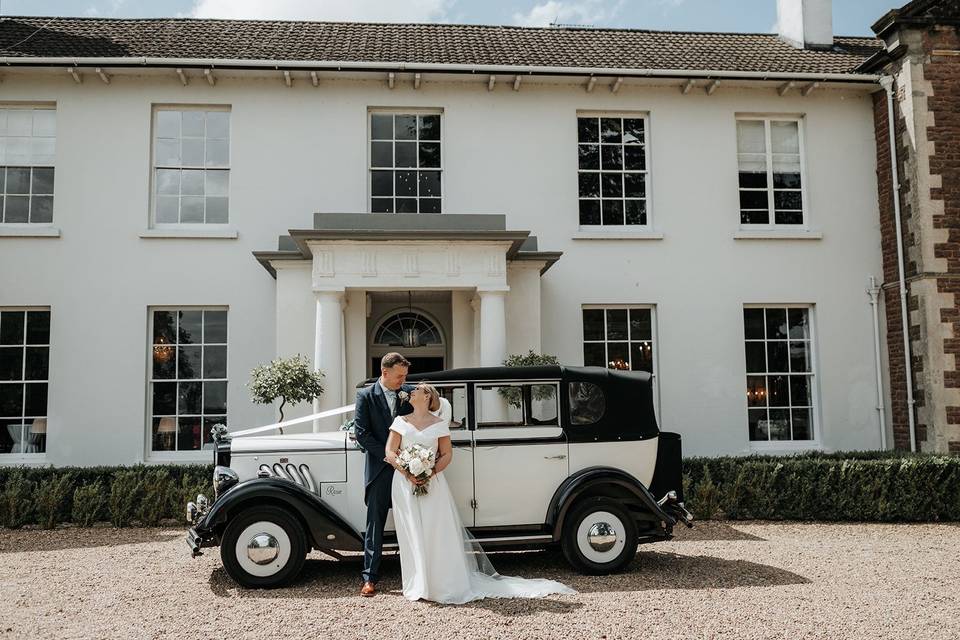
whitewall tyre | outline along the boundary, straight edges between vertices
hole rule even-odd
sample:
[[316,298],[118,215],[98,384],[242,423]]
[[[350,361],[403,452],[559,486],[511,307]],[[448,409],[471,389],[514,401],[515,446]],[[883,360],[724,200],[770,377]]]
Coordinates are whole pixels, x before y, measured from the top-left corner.
[[252,506],[232,517],[226,528],[220,545],[222,562],[227,573],[241,586],[255,588],[270,588],[282,586],[298,575],[305,561],[307,550],[304,530],[297,518],[287,510],[274,506]]
[[600,575],[616,572],[626,566],[635,556],[638,544],[637,527],[630,513],[617,502],[608,498],[588,498],[574,505],[565,520],[561,543],[564,556],[573,567],[582,573]]

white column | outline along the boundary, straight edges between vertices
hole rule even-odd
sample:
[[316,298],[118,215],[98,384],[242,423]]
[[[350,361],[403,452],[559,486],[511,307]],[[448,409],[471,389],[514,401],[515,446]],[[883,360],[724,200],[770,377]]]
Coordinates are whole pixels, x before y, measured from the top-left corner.
[[480,301],[480,366],[500,366],[506,357],[506,330],[505,301],[506,291],[500,290],[478,290]]
[[[343,393],[343,355],[342,347],[344,334],[343,327],[343,313],[342,302],[344,294],[343,290],[315,291],[316,305],[315,345],[314,354],[314,370],[322,370],[325,375],[323,379],[324,392],[319,398],[314,400],[314,412],[339,407]],[[334,430],[341,424],[340,415],[330,419],[313,421],[313,431]]]

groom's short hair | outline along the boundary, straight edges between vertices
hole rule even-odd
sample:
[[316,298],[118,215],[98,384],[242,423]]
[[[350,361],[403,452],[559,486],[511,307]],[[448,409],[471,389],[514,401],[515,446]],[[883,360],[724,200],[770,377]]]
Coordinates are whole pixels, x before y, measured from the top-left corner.
[[397,365],[401,365],[410,368],[410,363],[402,354],[395,352],[390,352],[383,356],[381,360],[381,367],[385,369],[391,368]]

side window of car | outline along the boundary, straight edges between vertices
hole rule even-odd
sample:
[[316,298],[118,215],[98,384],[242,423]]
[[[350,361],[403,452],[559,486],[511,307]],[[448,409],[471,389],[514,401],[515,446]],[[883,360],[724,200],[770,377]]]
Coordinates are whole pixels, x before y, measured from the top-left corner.
[[441,386],[437,385],[437,389],[440,395],[449,401],[452,409],[451,421],[449,427],[451,431],[467,429],[467,394],[465,385]]
[[569,397],[570,421],[571,425],[588,425],[596,423],[603,417],[605,410],[605,397],[601,387],[588,382],[570,382],[568,387]]
[[556,383],[532,383],[530,384],[492,384],[476,386],[476,411],[478,428],[553,425],[558,425],[558,410],[557,387]]

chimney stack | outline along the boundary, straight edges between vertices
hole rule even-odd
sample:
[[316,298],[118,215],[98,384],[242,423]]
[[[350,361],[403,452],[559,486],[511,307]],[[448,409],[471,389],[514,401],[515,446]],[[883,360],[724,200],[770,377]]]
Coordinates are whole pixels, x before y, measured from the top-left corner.
[[817,49],[830,49],[833,45],[832,0],[777,0],[778,24],[778,33],[781,38],[796,48]]

